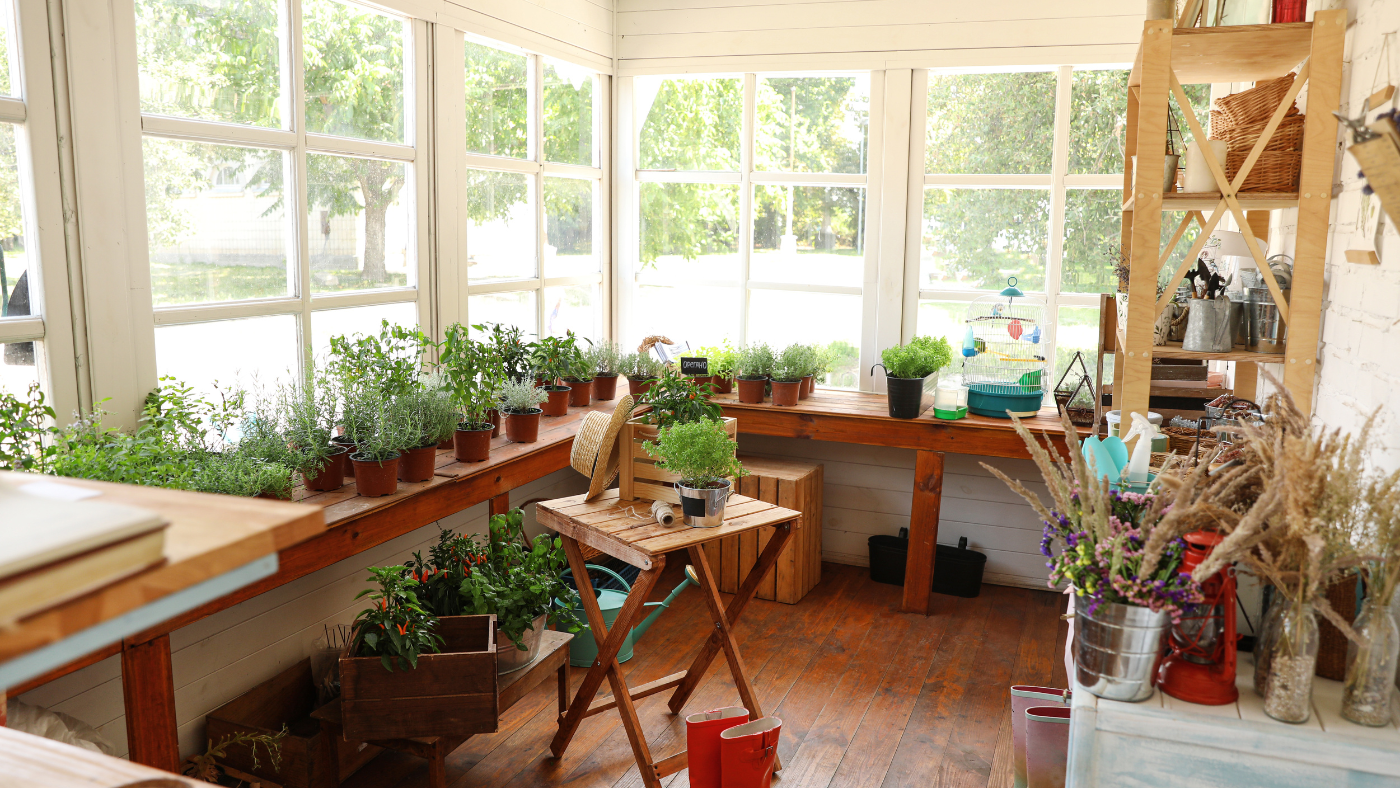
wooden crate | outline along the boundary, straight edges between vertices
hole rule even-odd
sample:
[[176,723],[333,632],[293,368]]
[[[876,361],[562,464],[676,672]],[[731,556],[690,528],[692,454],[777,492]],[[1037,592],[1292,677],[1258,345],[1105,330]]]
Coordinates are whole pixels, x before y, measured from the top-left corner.
[[[740,460],[751,473],[739,482],[740,494],[802,512],[803,516],[793,537],[770,573],[759,586],[756,597],[796,605],[821,579],[821,555],[823,465],[789,460],[741,456]],[[763,529],[706,544],[707,557],[724,593],[735,593],[771,537],[773,528]]]
[[342,718],[345,738],[358,741],[433,736],[458,736],[495,732],[498,724],[497,665],[494,615],[442,617],[437,631],[444,641],[441,653],[419,655],[416,669],[387,671],[378,657],[341,656]]
[[213,742],[240,732],[274,734],[286,725],[289,733],[281,742],[282,762],[280,770],[274,770],[265,753],[259,752],[259,766],[255,770],[248,747],[232,747],[219,764],[289,788],[334,788],[380,752],[382,748],[348,743],[323,731],[319,723],[310,716],[315,707],[316,694],[309,658],[303,660],[206,715],[206,737]]
[[[639,418],[632,418],[624,424],[620,435],[619,480],[619,499],[626,501],[641,499],[665,501],[674,505],[680,505],[679,496],[672,485],[680,478],[674,474],[656,467],[655,460],[643,449],[643,442],[656,439],[658,430],[654,425],[646,424]],[[732,439],[737,437],[737,418],[727,417],[721,420]]]

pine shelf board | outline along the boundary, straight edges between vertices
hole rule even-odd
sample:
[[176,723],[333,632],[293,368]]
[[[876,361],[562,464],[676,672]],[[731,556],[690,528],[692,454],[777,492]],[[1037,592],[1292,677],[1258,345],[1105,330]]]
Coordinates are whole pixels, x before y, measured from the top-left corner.
[[[1309,22],[1298,23],[1187,28],[1175,29],[1172,33],[1171,66],[1182,85],[1209,83],[1250,82],[1280,77],[1294,68],[1311,53],[1313,23]],[[1140,86],[1142,54],[1139,48],[1129,80],[1129,86]]]
[[[1252,362],[1261,363],[1284,363],[1285,353],[1263,353],[1250,351],[1204,352],[1182,350],[1180,342],[1170,342],[1165,345],[1152,346],[1151,354],[1153,358],[1164,358],[1192,360]],[[1127,347],[1125,338],[1121,332],[1118,335],[1119,347]]]
[[[1163,212],[1178,211],[1213,211],[1223,197],[1219,191],[1192,193],[1182,192],[1168,192],[1162,196],[1162,208]],[[1243,210],[1271,210],[1297,207],[1299,196],[1297,192],[1254,192],[1237,194],[1237,198]],[[1130,211],[1134,209],[1135,198],[1130,197],[1123,206],[1122,211]]]

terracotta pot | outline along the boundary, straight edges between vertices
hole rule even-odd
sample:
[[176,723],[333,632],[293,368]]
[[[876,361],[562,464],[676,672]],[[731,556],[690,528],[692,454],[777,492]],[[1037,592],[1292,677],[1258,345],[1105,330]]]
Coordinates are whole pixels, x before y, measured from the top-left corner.
[[763,403],[765,396],[765,390],[767,383],[767,378],[749,379],[740,378],[737,382],[739,402],[744,403]]
[[500,412],[494,408],[487,411],[487,417],[492,426],[491,438],[495,438],[501,436],[502,420]]
[[807,375],[800,380],[799,399],[807,399],[814,391],[814,375]]
[[346,460],[349,453],[344,447],[336,445],[326,463],[321,467],[320,471],[310,475],[302,473],[304,486],[307,490],[320,491],[331,491],[339,489],[343,486],[346,470]]
[[729,377],[725,377],[717,375],[712,379],[716,387],[716,393],[721,394],[728,394],[733,392],[733,379]]
[[454,449],[454,438],[448,438],[437,444],[436,448],[441,449]]
[[343,463],[343,472],[344,478],[353,479],[354,475],[353,467],[349,461],[349,457],[357,452],[357,447],[351,439],[343,435],[332,437],[331,443],[346,449],[346,459]]
[[490,441],[498,427],[488,422],[479,424],[464,423],[460,425],[454,434],[453,442],[454,446],[454,457],[460,462],[481,462],[489,459]]
[[571,380],[565,381],[570,387],[569,399],[568,403],[569,407],[588,407],[591,405],[593,388],[593,381]]
[[774,405],[783,406],[791,406],[797,404],[800,396],[800,390],[803,384],[800,380],[792,381],[781,381],[773,380],[772,385],[772,400]]
[[600,374],[595,377],[593,381],[593,399],[600,401],[610,401],[616,398],[616,388],[618,377],[616,373],[610,375]]
[[362,455],[355,454],[349,457],[353,468],[358,494],[365,497],[378,497],[392,494],[398,490],[397,472],[400,459],[399,454],[382,462],[368,459],[356,459]]
[[529,443],[537,441],[540,419],[543,412],[539,407],[525,413],[506,413],[504,421],[505,434],[508,440],[518,443]]
[[638,398],[647,392],[655,382],[655,378],[633,379],[628,377],[629,394],[635,398]]
[[401,482],[421,482],[430,480],[433,476],[438,448],[436,444],[410,449],[403,453],[399,461],[397,477]]
[[569,386],[549,386],[545,388],[549,398],[542,406],[543,414],[547,416],[562,416],[567,415],[571,390]]

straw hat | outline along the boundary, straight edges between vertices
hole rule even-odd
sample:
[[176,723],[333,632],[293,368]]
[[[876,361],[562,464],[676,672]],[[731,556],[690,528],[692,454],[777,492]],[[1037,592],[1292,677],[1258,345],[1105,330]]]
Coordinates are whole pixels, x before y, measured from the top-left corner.
[[617,439],[623,424],[632,413],[634,402],[630,395],[624,395],[610,415],[599,411],[587,413],[575,438],[571,453],[571,464],[574,469],[591,478],[586,500],[591,500],[599,496],[618,474],[618,462]]

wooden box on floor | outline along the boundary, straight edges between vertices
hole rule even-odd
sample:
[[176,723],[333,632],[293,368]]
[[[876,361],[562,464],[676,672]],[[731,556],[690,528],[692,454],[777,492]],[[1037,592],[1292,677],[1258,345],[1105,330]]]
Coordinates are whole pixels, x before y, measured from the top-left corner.
[[[677,475],[656,467],[655,460],[644,450],[643,441],[655,441],[658,431],[654,425],[646,424],[638,417],[625,422],[620,436],[621,446],[619,462],[619,499],[625,501],[640,499],[665,501],[678,506],[681,500],[672,485],[680,479]],[[725,417],[722,421],[728,434],[734,439],[737,435],[737,418]]]
[[359,741],[430,736],[458,736],[495,732],[498,725],[497,669],[494,615],[441,617],[437,632],[443,638],[442,653],[420,654],[415,669],[387,671],[378,657],[352,657],[344,653],[340,660],[342,691],[342,720],[345,738]]
[[[801,523],[770,574],[760,583],[756,597],[796,605],[821,579],[821,547],[823,468],[821,464],[757,457],[739,457],[750,474],[739,481],[739,494],[802,512]],[[771,537],[773,528],[765,528],[706,544],[707,556],[723,593],[735,593]]]
[[290,788],[334,788],[380,752],[381,748],[347,743],[343,738],[329,736],[310,715],[315,707],[316,695],[309,658],[303,659],[276,676],[209,713],[206,718],[206,737],[214,742],[236,733],[274,734],[286,726],[289,734],[281,741],[282,762],[280,769],[274,770],[265,752],[259,752],[258,767],[254,768],[252,754],[247,747],[231,747],[220,763],[244,773]]

